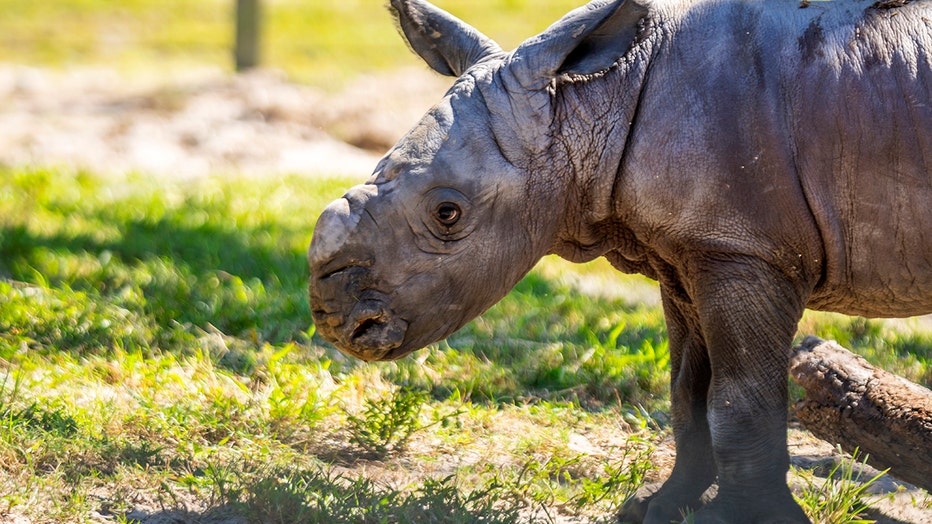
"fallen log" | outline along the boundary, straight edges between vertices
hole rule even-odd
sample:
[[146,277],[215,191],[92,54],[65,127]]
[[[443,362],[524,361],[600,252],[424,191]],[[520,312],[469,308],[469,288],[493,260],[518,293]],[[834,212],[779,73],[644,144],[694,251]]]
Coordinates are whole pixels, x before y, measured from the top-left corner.
[[850,453],[859,448],[861,454],[870,454],[866,462],[878,469],[888,469],[892,476],[932,492],[932,391],[871,365],[863,358],[852,353],[835,342],[808,336],[800,345],[794,348],[790,368],[790,376],[805,389],[805,398],[795,406],[795,414],[805,428],[819,438],[838,445]]

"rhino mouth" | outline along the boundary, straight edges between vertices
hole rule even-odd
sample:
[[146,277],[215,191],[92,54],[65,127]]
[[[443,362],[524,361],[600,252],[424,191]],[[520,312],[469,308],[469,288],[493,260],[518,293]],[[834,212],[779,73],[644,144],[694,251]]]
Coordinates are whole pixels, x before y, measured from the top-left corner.
[[364,349],[370,353],[383,352],[377,359],[385,359],[392,350],[396,349],[402,345],[407,328],[407,322],[397,318],[380,316],[373,318],[364,318],[355,320],[355,326],[349,336],[350,345],[355,348]]
[[321,336],[348,355],[368,361],[397,359],[407,353],[399,350],[405,341],[409,326],[408,322],[398,316],[391,310],[387,297],[382,293],[370,288],[371,277],[368,268],[370,264],[354,261],[350,264],[344,262],[312,265],[309,287],[310,302],[312,306],[312,316]]
[[357,322],[357,326],[350,335],[350,341],[356,343],[360,342],[366,338],[371,338],[374,332],[376,332],[386,324],[380,319],[365,319]]
[[376,360],[391,360],[404,355],[394,356],[395,351],[403,345],[408,328],[408,322],[392,314],[385,305],[379,301],[371,300],[365,300],[358,303],[345,323],[341,339],[333,341],[338,348],[347,353],[358,358],[369,361]]

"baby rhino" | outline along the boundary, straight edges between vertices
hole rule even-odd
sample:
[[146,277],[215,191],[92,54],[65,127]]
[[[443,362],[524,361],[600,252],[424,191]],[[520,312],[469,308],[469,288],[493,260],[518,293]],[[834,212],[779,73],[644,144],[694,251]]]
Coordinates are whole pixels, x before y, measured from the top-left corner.
[[[597,0],[579,8],[509,53],[472,27],[422,0],[391,0],[406,41],[435,71],[457,78],[451,89],[377,165],[373,177],[327,207],[318,221],[309,252],[311,306],[319,334],[347,353],[366,360],[396,359],[447,336],[502,298],[543,255],[555,254],[577,263],[604,256],[620,271],[643,274],[659,281],[669,335],[671,358],[671,413],[678,457],[671,476],[658,491],[645,490],[622,510],[623,521],[667,524],[692,509],[695,523],[808,522],[788,490],[786,434],[788,350],[805,307],[868,316],[907,316],[932,311],[932,1],[914,0],[896,8],[872,4],[873,0],[838,0],[800,4],[797,0]],[[701,496],[714,482],[719,488],[711,501]]]

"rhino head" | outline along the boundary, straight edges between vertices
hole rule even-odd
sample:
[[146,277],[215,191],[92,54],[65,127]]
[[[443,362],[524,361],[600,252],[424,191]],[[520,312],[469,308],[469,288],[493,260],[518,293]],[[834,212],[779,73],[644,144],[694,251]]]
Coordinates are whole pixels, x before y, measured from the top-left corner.
[[318,333],[346,353],[365,360],[393,360],[448,336],[501,299],[543,255],[552,252],[564,222],[574,177],[570,163],[554,136],[556,113],[554,86],[558,78],[603,72],[622,57],[635,38],[644,9],[631,1],[597,1],[573,11],[542,33],[507,54],[495,42],[453,16],[421,0],[392,0],[391,7],[410,46],[437,72],[458,78],[452,88],[378,164],[371,178],[329,205],[319,217],[308,253],[310,270],[309,299]]

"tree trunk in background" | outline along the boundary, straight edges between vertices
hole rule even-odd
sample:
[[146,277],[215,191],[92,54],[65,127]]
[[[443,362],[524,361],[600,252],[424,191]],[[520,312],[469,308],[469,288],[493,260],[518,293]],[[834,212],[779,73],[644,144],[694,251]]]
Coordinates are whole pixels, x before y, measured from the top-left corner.
[[839,444],[850,453],[857,447],[862,454],[869,454],[867,462],[878,469],[888,469],[891,476],[932,491],[932,391],[868,364],[865,359],[850,352],[833,341],[825,341],[816,337],[807,337],[793,352],[790,368],[791,377],[805,389],[806,397],[796,405],[796,415],[806,428],[816,436],[833,444]]
[[236,5],[235,67],[238,72],[259,66],[260,60],[260,0],[237,0]]

